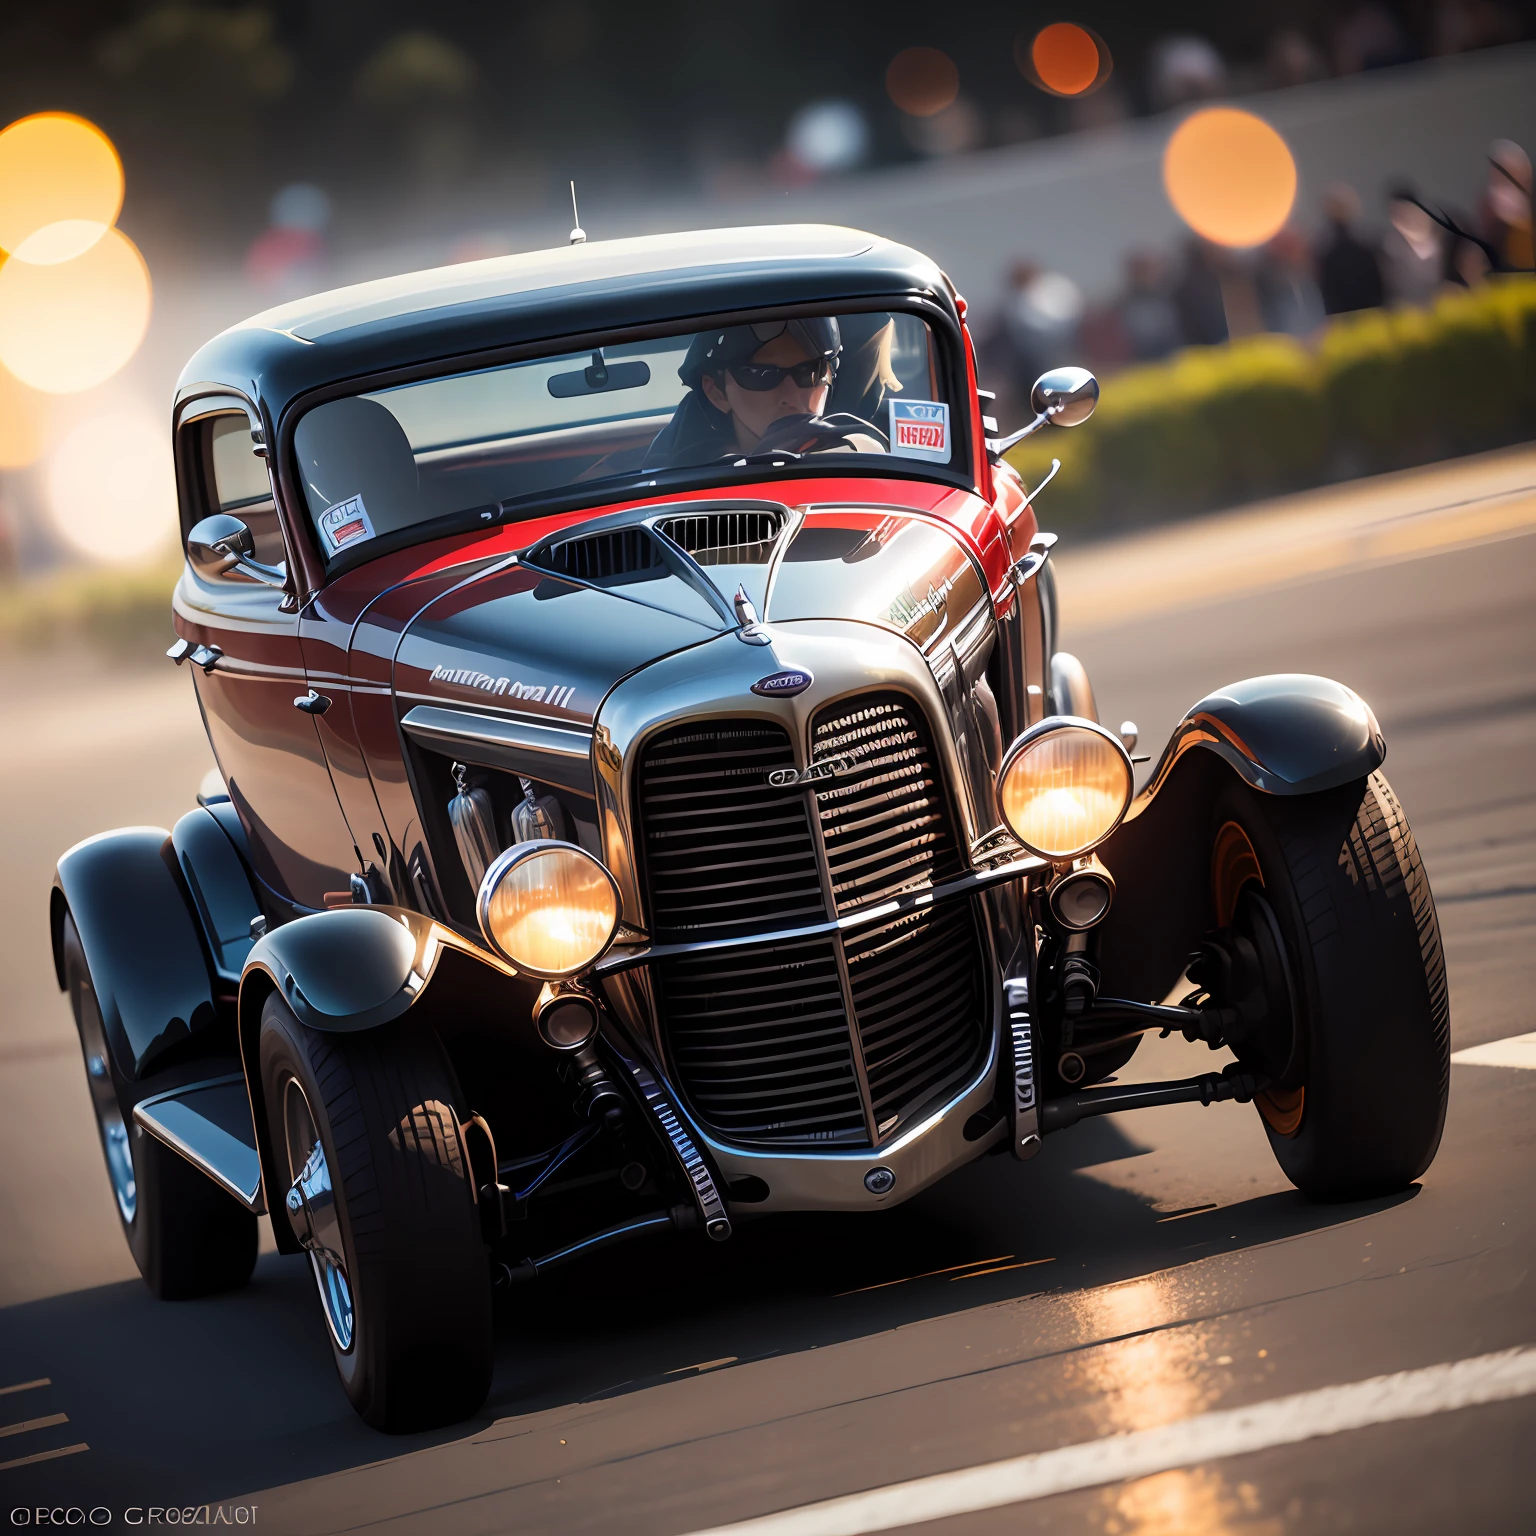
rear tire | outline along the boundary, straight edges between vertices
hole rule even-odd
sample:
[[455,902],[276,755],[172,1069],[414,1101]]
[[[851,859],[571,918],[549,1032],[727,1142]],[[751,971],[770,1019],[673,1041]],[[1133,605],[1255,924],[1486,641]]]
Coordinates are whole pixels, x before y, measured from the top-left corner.
[[[322,1147],[339,1233],[338,1262],[311,1254],[337,1371],[357,1413],[373,1427],[390,1432],[422,1430],[453,1423],[477,1411],[489,1391],[493,1362],[489,1260],[483,1238],[448,1065],[432,1032],[404,1021],[359,1034],[322,1033],[305,1027],[275,992],[262,1012],[259,1053],[273,1161],[290,1184],[303,1171],[315,1137]],[[286,1187],[271,1192],[272,1219],[301,1228],[288,1214]]]
[[1291,969],[1299,1039],[1284,1080],[1258,1100],[1274,1154],[1292,1184],[1314,1201],[1355,1200],[1401,1191],[1425,1173],[1437,1150],[1444,1125],[1449,1085],[1449,1015],[1443,949],[1429,884],[1409,824],[1385,776],[1379,773],[1336,790],[1303,797],[1266,796],[1235,780],[1217,798],[1213,830],[1213,893],[1218,923],[1228,923],[1244,885],[1257,879],[1279,927]]
[[100,1006],[73,918],[65,914],[62,938],[66,983],[85,1060],[88,1083],[121,1228],[140,1273],[152,1292],[161,1299],[186,1299],[238,1288],[248,1283],[257,1255],[257,1218],[180,1155],[133,1122],[132,1105],[150,1084],[136,1084],[123,1077],[106,1038]]

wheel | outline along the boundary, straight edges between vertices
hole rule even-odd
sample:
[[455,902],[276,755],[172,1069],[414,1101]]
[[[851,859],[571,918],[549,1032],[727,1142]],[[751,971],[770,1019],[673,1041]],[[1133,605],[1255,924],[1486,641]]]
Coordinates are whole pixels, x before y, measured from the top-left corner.
[[489,1389],[493,1362],[490,1273],[449,1067],[432,1033],[406,1021],[359,1034],[328,1034],[305,1027],[275,992],[261,1013],[259,1060],[273,1157],[286,1184],[269,1198],[274,1220],[286,1220],[309,1253],[335,1363],[348,1396],[365,1422],[390,1433],[420,1430],[458,1421],[479,1409]]
[[66,914],[62,935],[66,983],[85,1061],[89,1088],[122,1230],[141,1275],[157,1298],[182,1299],[238,1288],[250,1279],[257,1253],[257,1218],[176,1152],[132,1123],[132,1103],[150,1084],[135,1084],[123,1077],[107,1041],[100,1006],[74,921]]
[[1240,1058],[1268,1077],[1272,1085],[1257,1100],[1277,1161],[1294,1186],[1318,1202],[1360,1199],[1403,1190],[1425,1172],[1437,1151],[1444,1124],[1449,1086],[1449,1010],[1442,945],[1430,888],[1409,824],[1387,780],[1380,772],[1339,789],[1305,797],[1266,796],[1235,780],[1217,796],[1212,841],[1212,893],[1217,922],[1252,945],[1267,1002],[1262,1025],[1233,1045]]

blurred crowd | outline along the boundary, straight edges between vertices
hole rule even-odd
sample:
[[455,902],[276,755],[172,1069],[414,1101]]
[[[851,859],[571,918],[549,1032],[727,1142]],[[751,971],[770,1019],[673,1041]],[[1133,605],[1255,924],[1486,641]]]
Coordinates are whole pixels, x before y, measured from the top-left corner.
[[1472,287],[1492,273],[1534,270],[1532,161],[1513,141],[1498,140],[1489,147],[1487,185],[1476,209],[1441,209],[1405,184],[1385,188],[1385,218],[1379,225],[1366,218],[1358,192],[1338,183],[1325,193],[1323,225],[1311,237],[1290,225],[1257,251],[1231,251],[1192,235],[1176,258],[1146,249],[1128,254],[1122,289],[1108,304],[1089,305],[1071,277],[1022,260],[1012,267],[1007,298],[989,345],[994,372],[1004,372],[1017,398],[1025,399],[1033,379],[1047,368],[1072,360],[1103,372],[1164,357],[1186,346],[1209,345],[1261,331],[1307,337],[1331,316],[1386,305],[1424,305],[1445,287]]

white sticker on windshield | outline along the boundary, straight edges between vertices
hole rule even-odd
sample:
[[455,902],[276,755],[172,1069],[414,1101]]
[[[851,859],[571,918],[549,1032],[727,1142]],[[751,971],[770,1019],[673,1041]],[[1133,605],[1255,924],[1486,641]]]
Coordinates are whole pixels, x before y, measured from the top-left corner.
[[890,413],[890,447],[893,454],[940,463],[949,463],[950,457],[949,406],[943,402],[892,399],[889,403]]
[[330,507],[319,516],[319,529],[330,553],[334,554],[357,542],[373,538],[376,534],[360,494]]

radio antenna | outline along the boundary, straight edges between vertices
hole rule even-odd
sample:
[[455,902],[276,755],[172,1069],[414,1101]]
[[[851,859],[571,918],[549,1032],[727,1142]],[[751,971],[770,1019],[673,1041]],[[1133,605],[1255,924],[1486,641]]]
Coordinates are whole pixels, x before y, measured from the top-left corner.
[[574,226],[571,231],[569,239],[571,245],[585,243],[587,238],[585,230],[581,228],[575,191],[574,180],[570,184]]

